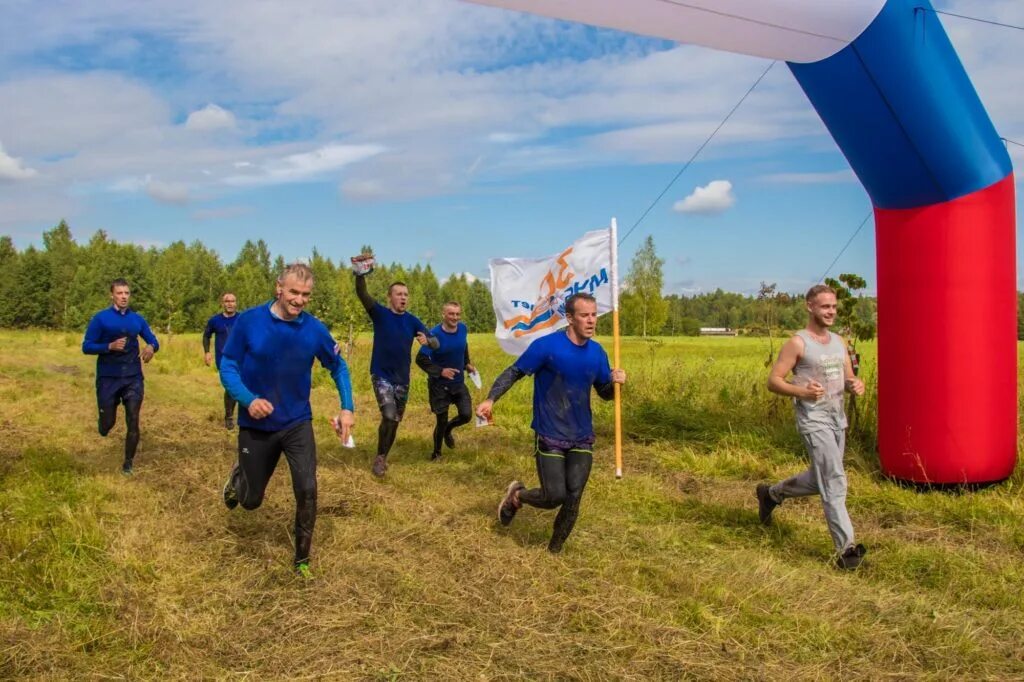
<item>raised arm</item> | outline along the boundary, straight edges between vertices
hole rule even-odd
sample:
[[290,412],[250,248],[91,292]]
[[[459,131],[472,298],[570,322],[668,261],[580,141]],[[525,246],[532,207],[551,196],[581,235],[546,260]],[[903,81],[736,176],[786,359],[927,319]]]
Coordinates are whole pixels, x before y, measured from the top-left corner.
[[357,296],[368,314],[374,309],[376,302],[368,292],[365,275],[355,275],[355,288]]

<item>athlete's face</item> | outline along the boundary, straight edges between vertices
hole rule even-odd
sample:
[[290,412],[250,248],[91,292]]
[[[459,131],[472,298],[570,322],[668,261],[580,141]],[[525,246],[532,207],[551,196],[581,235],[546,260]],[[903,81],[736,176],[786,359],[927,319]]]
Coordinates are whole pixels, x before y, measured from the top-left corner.
[[446,328],[451,330],[456,328],[461,319],[461,307],[450,305],[443,308],[443,326]]
[[277,284],[277,296],[281,312],[289,319],[297,317],[302,311],[310,299],[313,285],[313,280],[302,280],[294,274],[289,274],[285,279]]
[[593,337],[596,331],[597,317],[597,307],[596,302],[585,300],[579,300],[575,302],[575,312],[571,315],[567,315],[567,321],[577,337],[583,339],[589,339]]
[[222,307],[224,312],[228,315],[233,315],[237,309],[237,304],[236,297],[232,294],[225,294],[222,298]]
[[827,292],[823,292],[816,295],[813,301],[807,303],[807,309],[813,321],[818,325],[824,327],[830,327],[834,324],[837,312],[837,300],[834,294]]
[[402,285],[395,285],[390,288],[389,293],[389,303],[392,310],[396,312],[403,312],[407,309],[409,293],[407,287]]
[[114,306],[119,310],[124,310],[128,308],[131,293],[129,287],[124,285],[115,285],[111,292],[111,298]]

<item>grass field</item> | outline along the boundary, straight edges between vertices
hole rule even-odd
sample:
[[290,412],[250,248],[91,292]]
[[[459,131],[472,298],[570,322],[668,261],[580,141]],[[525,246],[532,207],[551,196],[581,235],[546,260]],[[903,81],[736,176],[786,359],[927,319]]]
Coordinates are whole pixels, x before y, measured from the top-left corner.
[[[870,394],[848,452],[851,515],[870,562],[853,575],[831,569],[831,543],[816,499],[787,502],[770,529],[758,525],[753,484],[798,472],[804,465],[789,405],[764,391],[766,339],[630,339],[624,344],[626,477],[614,481],[611,405],[597,407],[599,448],[577,528],[559,557],[545,551],[553,514],[525,508],[508,530],[497,525],[493,513],[502,489],[513,476],[533,484],[528,381],[516,387],[497,407],[495,427],[459,430],[457,448],[440,464],[428,462],[430,428],[423,375],[414,368],[412,398],[383,483],[370,476],[377,418],[367,376],[368,339],[361,339],[350,358],[357,399],[356,450],[341,449],[326,423],[337,401],[327,374],[317,368],[313,407],[319,446],[320,514],[314,540],[314,580],[305,582],[290,573],[293,502],[286,466],[279,467],[261,510],[228,512],[219,493],[234,456],[234,434],[223,430],[217,376],[203,364],[197,335],[170,337],[147,372],[142,441],[133,478],[120,476],[123,424],[106,440],[96,434],[92,359],[80,355],[78,334],[3,331],[0,335],[0,678],[497,679],[1004,679],[1024,677],[1024,497],[1020,470],[1004,485],[969,494],[921,493],[895,486],[881,477],[870,445],[875,422]],[[478,335],[470,346],[487,383],[509,362],[490,337]],[[873,353],[867,349],[866,378],[873,384]]]

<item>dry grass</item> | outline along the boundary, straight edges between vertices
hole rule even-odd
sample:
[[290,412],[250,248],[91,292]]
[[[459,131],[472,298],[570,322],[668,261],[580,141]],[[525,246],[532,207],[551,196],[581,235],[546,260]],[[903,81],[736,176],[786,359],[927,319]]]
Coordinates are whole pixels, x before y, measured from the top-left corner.
[[[868,448],[874,421],[867,407],[864,436],[851,439],[851,512],[860,537],[870,548],[868,567],[852,576],[829,568],[830,542],[816,501],[786,502],[773,529],[758,526],[752,484],[790,474],[802,465],[788,407],[763,393],[763,342],[743,339],[628,341],[625,358],[632,375],[626,412],[627,478],[616,483],[611,466],[610,409],[601,405],[598,456],[576,531],[560,557],[545,552],[552,515],[527,508],[507,531],[492,519],[499,492],[512,476],[533,480],[528,423],[529,389],[520,386],[499,405],[497,427],[461,430],[458,449],[440,466],[427,461],[431,423],[419,378],[384,483],[369,475],[376,420],[366,374],[365,340],[352,357],[359,411],[355,451],[343,450],[329,435],[326,417],[334,402],[328,379],[319,370],[314,405],[320,454],[320,515],[314,540],[314,581],[302,582],[290,575],[292,500],[286,467],[280,467],[258,512],[228,512],[219,501],[220,487],[234,456],[234,437],[219,426],[219,389],[213,372],[202,365],[196,336],[170,338],[148,373],[142,444],[133,479],[117,474],[124,426],[106,441],[95,434],[91,360],[80,355],[77,335],[3,332],[0,343],[0,677],[7,678],[649,679],[1014,678],[1024,677],[1023,505],[1020,472],[1005,485],[968,495],[920,494],[882,480]],[[486,379],[509,361],[485,335],[471,341]]]

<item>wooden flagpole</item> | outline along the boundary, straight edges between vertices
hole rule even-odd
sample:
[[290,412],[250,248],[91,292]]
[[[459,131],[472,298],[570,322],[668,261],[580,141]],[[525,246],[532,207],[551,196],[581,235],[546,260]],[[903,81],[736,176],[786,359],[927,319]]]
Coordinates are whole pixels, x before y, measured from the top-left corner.
[[[613,331],[613,369],[621,368],[620,353],[619,302],[618,258],[617,220],[612,217],[610,230],[611,272]],[[621,417],[621,385],[615,382],[614,387],[615,446],[616,479],[621,479],[623,474],[622,436]]]

